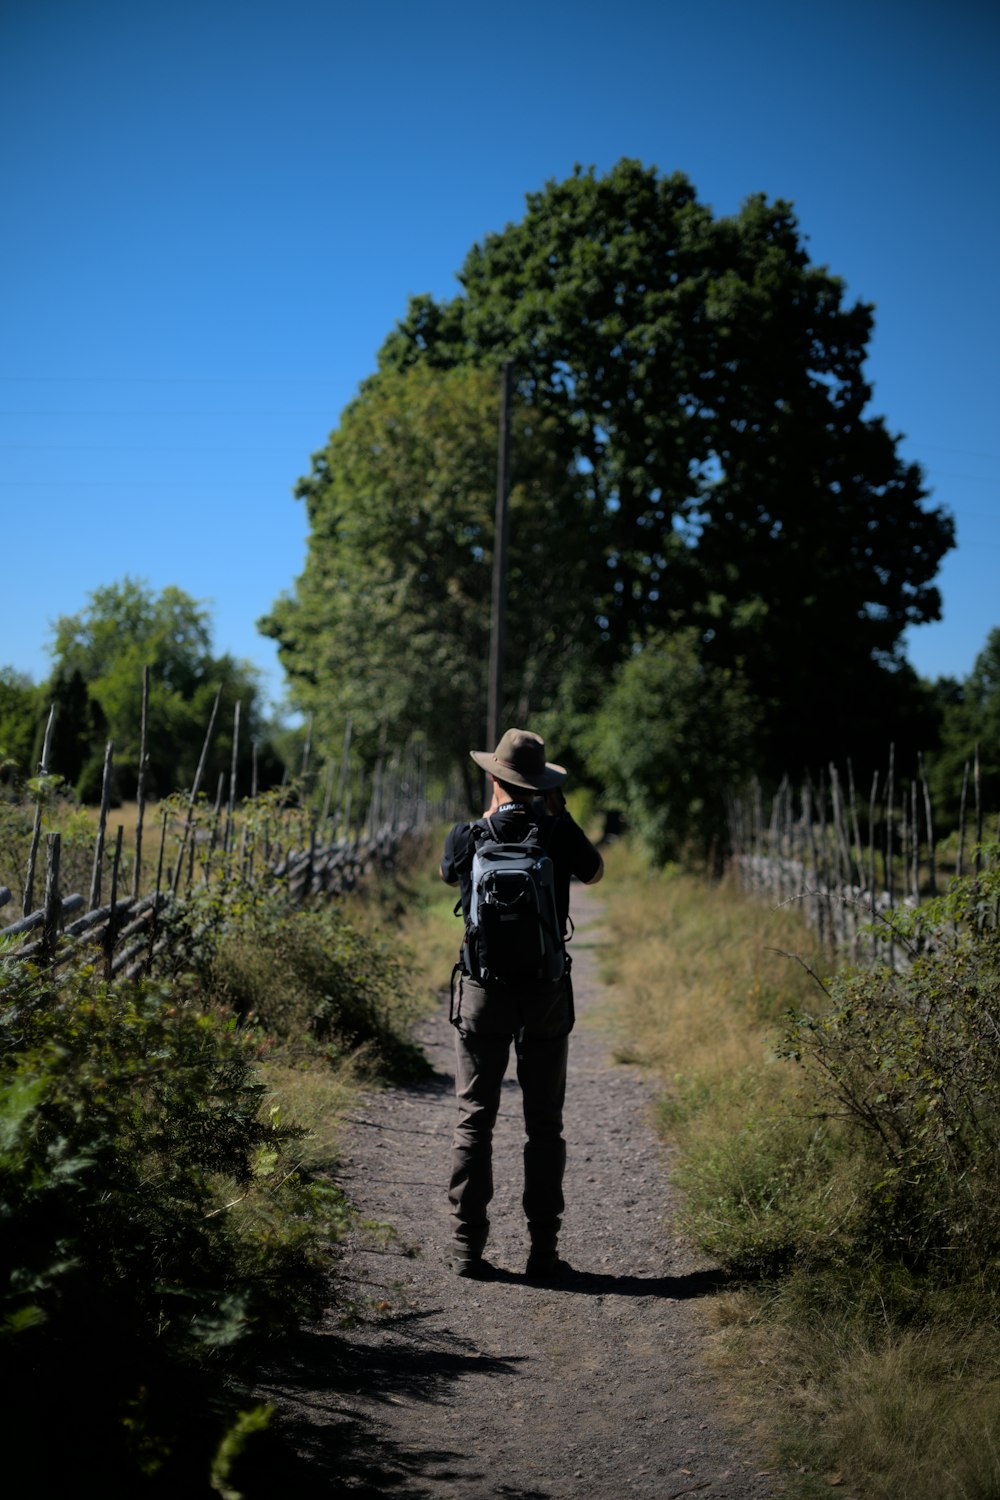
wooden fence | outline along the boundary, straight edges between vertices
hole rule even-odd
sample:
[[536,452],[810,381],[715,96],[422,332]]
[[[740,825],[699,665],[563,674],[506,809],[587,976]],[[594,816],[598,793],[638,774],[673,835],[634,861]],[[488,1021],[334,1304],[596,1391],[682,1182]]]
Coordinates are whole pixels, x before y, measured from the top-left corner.
[[886,775],[874,774],[867,796],[858,793],[850,763],[845,778],[832,763],[816,785],[810,779],[797,789],[785,778],[766,810],[760,785],[754,782],[747,793],[730,795],[728,805],[729,834],[734,861],[743,888],[779,903],[800,902],[811,925],[829,951],[847,955],[855,962],[903,963],[904,952],[885,918],[900,905],[913,907],[938,894],[951,878],[981,871],[983,858],[984,810],[981,797],[979,749],[964,770],[953,862],[946,867],[941,863],[929,786],[920,760],[916,777],[898,778],[891,749]]
[[[0,929],[0,941],[9,957],[33,960],[55,969],[86,963],[100,964],[106,977],[135,978],[149,972],[160,958],[191,939],[192,896],[213,885],[218,890],[215,921],[223,921],[227,899],[249,888],[286,891],[298,903],[346,894],[371,872],[390,867],[405,840],[453,813],[453,795],[429,800],[422,754],[413,745],[378,762],[370,775],[351,764],[349,726],[339,765],[332,761],[317,775],[311,764],[311,727],[307,734],[297,783],[259,795],[255,761],[249,797],[238,800],[239,705],[235,708],[231,774],[220,776],[213,806],[202,796],[202,783],[218,710],[217,695],[191,792],[171,796],[159,808],[155,859],[147,860],[144,850],[148,810],[144,794],[149,676],[145,675],[136,822],[131,848],[126,850],[123,827],[116,828],[113,849],[106,848],[114,761],[113,744],[107,746],[88,894],[61,894],[62,835],[55,831],[44,836],[44,893],[38,905],[35,898],[43,822],[42,795],[36,803],[19,919]],[[53,717],[50,712],[40,767],[42,785],[48,776]],[[11,889],[0,885],[0,908],[13,902]]]

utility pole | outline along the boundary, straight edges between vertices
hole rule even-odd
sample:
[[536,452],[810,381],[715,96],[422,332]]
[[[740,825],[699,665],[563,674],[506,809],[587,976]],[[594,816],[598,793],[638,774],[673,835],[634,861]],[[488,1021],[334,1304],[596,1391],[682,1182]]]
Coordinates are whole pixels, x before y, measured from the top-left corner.
[[510,414],[512,383],[512,362],[508,360],[503,363],[498,450],[498,469],[493,562],[490,653],[487,724],[487,745],[491,751],[500,739],[499,719],[503,695],[503,676],[506,624],[507,564],[509,525]]

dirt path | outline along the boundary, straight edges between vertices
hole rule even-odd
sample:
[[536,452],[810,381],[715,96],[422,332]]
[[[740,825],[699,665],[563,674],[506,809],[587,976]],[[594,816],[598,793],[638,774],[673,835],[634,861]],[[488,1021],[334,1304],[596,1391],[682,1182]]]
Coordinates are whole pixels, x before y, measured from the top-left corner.
[[523,1281],[526,1242],[520,1203],[521,1118],[518,1085],[507,1079],[495,1142],[496,1194],[488,1255],[502,1274],[492,1282],[457,1279],[445,1265],[450,1228],[445,1191],[454,1121],[451,1030],[443,1014],[426,1025],[421,1039],[434,1068],[434,1080],[417,1088],[382,1091],[369,1097],[353,1119],[342,1182],[367,1217],[394,1225],[399,1241],[358,1236],[345,1257],[351,1293],[381,1309],[344,1335],[331,1325],[315,1331],[266,1395],[280,1406],[309,1481],[285,1492],[399,1497],[403,1500],[540,1500],[639,1497],[650,1500],[693,1494],[737,1500],[764,1500],[774,1484],[750,1454],[737,1451],[712,1408],[712,1389],[700,1363],[705,1333],[703,1297],[713,1289],[713,1271],[672,1232],[670,1190],[649,1116],[651,1090],[637,1070],[612,1063],[609,1037],[590,1019],[599,1002],[594,948],[600,943],[600,894],[574,887],[574,976],[578,1021],[571,1043],[565,1134],[568,1142],[567,1209],[560,1249],[575,1271],[559,1287],[543,1288]]

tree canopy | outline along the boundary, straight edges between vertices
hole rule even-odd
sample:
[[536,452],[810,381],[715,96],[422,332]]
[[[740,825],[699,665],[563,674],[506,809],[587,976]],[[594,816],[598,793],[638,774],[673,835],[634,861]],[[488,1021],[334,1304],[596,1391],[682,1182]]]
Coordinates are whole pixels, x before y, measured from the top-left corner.
[[516,383],[507,721],[558,714],[565,731],[596,708],[611,670],[651,634],[693,629],[706,665],[741,673],[761,710],[760,752],[765,769],[792,771],[842,753],[882,755],[889,737],[905,741],[923,702],[901,647],[906,626],[938,618],[941,600],[932,580],[954,534],[946,512],[928,508],[920,470],[902,460],[882,417],[870,415],[864,363],[873,324],[871,307],[846,301],[842,281],[810,262],[791,205],[753,195],[735,216],[715,218],[686,178],[623,160],[605,176],[583,170],[528,197],[525,217],[470,249],[452,300],[418,296],[383,345],[378,366],[298,489],[308,506],[311,530],[306,571],[268,619],[300,706],[350,707],[370,735],[381,717],[422,729],[442,755],[463,751],[483,734],[486,607],[491,564],[497,382],[501,361],[512,360]]
[[[438,745],[471,744],[481,736],[487,667],[499,394],[493,373],[465,366],[444,372],[418,367],[385,372],[352,404],[298,491],[309,507],[310,554],[293,596],[279,600],[261,628],[278,638],[301,707],[314,714],[318,732],[330,732],[350,714],[358,742],[374,753],[383,737],[429,732]],[[554,472],[543,425],[533,428],[528,411],[519,408],[514,421],[517,463],[511,495],[511,599],[529,602],[552,595],[546,610],[513,606],[507,646],[522,717],[551,694],[586,622],[581,585],[563,565],[576,526],[566,475]]]

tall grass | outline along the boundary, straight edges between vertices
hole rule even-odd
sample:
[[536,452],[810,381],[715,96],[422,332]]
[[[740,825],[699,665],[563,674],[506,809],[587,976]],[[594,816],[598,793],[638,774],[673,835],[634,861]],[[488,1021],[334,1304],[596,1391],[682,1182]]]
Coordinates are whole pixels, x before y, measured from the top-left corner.
[[[1000,1495],[1000,1364],[997,1360],[995,1211],[981,1145],[992,1151],[995,1071],[984,1047],[1000,993],[994,940],[974,931],[954,947],[927,949],[906,980],[844,974],[820,989],[824,963],[793,906],[778,910],[676,871],[650,872],[621,847],[611,855],[604,893],[613,943],[607,965],[623,1056],[651,1067],[662,1081],[660,1118],[665,1137],[675,1145],[687,1232],[740,1278],[743,1287],[716,1300],[717,1360],[734,1404],[789,1466],[793,1492],[826,1494],[832,1483],[868,1497],[951,1500]],[[955,1175],[942,1164],[960,1126],[963,1158]],[[930,1047],[936,1026],[962,1060]],[[981,912],[996,896],[979,888],[972,906]],[[927,1066],[937,1054],[940,1076]]]

